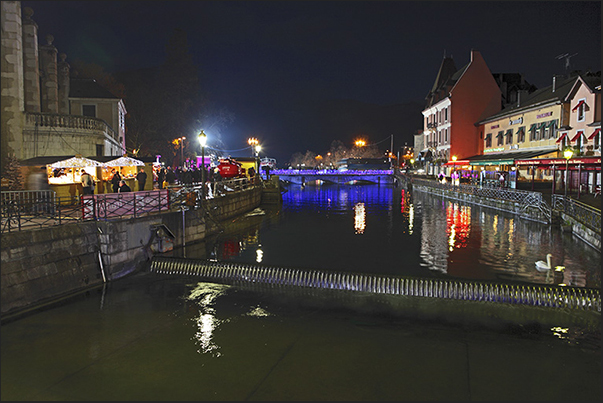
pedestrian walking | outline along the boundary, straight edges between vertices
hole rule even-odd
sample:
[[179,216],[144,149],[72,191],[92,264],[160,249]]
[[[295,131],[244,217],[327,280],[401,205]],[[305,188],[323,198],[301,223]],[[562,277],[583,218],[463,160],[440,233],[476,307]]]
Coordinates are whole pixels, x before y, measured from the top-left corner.
[[144,172],[144,168],[141,168],[136,177],[136,179],[138,182],[138,190],[140,191],[144,190],[146,182],[147,176],[148,175]]

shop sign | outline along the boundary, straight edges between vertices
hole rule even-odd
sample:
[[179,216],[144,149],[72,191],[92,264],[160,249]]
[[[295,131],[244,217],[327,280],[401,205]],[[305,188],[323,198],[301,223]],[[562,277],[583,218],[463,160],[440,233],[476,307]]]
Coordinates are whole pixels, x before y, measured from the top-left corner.
[[497,125],[493,125],[489,128],[491,129],[494,129],[499,128],[499,124],[495,124]]
[[553,116],[552,115],[552,111],[547,112],[542,114],[537,115],[536,118],[539,119],[545,117]]
[[509,121],[509,125],[522,124],[523,122],[523,117],[519,117],[519,118],[512,120],[514,119],[510,119]]

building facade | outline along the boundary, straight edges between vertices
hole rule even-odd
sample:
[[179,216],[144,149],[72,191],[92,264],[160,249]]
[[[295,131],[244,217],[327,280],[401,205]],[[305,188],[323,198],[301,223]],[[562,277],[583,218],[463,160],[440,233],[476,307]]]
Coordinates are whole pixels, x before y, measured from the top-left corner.
[[2,169],[5,164],[7,156],[12,155],[21,161],[36,157],[75,155],[94,156],[122,156],[125,152],[125,119],[126,111],[123,101],[104,90],[99,90],[99,84],[84,86],[70,78],[70,68],[65,55],[54,46],[52,35],[45,35],[46,44],[38,46],[38,27],[33,18],[33,10],[28,7],[22,10],[20,1],[2,1],[1,5],[2,15],[2,64],[1,141]]
[[445,164],[453,158],[463,159],[481,152],[480,132],[474,123],[484,116],[489,116],[501,110],[501,92],[493,76],[480,53],[472,49],[470,56],[470,62],[461,69],[457,70],[451,57],[444,57],[435,82],[430,92],[426,98],[427,104],[422,113],[424,122],[423,133],[424,137],[423,148],[418,157],[420,162],[425,163],[427,175],[435,175],[445,170]]

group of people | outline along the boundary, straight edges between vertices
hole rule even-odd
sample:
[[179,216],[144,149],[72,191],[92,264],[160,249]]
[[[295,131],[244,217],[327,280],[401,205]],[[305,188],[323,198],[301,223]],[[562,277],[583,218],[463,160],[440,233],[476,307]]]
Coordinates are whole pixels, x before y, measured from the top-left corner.
[[[112,191],[115,193],[131,192],[132,190],[125,180],[122,178],[120,172],[113,168],[110,180],[112,187]],[[94,194],[95,184],[93,177],[82,168],[80,177],[84,195],[89,195]],[[144,190],[146,183],[147,175],[142,167],[135,177],[138,183],[138,191]]]

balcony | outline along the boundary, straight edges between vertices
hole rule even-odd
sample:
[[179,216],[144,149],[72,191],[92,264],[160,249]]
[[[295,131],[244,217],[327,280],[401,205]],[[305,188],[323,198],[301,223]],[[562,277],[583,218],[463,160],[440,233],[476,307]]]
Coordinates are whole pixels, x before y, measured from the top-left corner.
[[65,155],[65,149],[71,149],[74,154],[78,153],[84,155],[97,155],[96,145],[103,145],[104,155],[123,155],[122,141],[119,137],[118,133],[103,120],[98,118],[83,116],[42,113],[35,113],[25,112],[25,124],[23,130],[23,139],[24,159],[42,156]]

